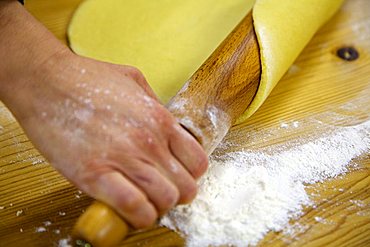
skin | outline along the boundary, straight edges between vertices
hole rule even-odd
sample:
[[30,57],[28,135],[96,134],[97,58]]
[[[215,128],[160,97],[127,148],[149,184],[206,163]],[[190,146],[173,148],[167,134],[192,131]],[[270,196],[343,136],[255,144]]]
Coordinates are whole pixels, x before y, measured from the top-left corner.
[[205,152],[195,139],[177,123],[175,119],[156,98],[141,72],[135,68],[105,63],[78,56],[63,45],[27,12],[16,0],[0,0],[0,99],[12,112],[34,145],[50,162],[56,169],[79,188],[91,196],[108,204],[136,228],[144,228],[152,225],[158,217],[177,204],[188,203],[195,197],[197,189],[196,181],[206,170],[208,163]]

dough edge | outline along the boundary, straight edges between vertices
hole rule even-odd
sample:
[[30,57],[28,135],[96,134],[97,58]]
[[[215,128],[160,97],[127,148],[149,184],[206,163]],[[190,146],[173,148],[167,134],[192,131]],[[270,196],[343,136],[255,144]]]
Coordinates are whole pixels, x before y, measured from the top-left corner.
[[317,30],[335,14],[343,2],[343,0],[301,0],[297,1],[291,0],[279,1],[278,5],[276,0],[257,0],[253,8],[253,13],[254,26],[257,38],[260,48],[260,53],[262,69],[260,84],[255,97],[245,112],[237,121],[238,124],[243,122],[258,110],[276,85],[314,35]]

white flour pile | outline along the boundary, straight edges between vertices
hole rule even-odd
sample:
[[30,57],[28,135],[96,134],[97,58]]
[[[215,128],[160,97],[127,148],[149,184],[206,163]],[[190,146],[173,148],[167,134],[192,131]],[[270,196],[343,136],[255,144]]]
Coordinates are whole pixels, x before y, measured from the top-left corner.
[[255,245],[270,230],[279,231],[286,227],[290,219],[301,214],[303,205],[310,205],[310,199],[305,190],[305,183],[312,183],[336,176],[347,171],[346,167],[353,158],[369,151],[370,143],[370,121],[358,125],[346,127],[339,127],[323,136],[305,143],[297,144],[292,148],[285,149],[272,147],[265,151],[253,152],[246,150],[239,152],[230,153],[221,157],[211,157],[210,167],[207,173],[199,182],[199,194],[192,204],[187,206],[179,206],[162,218],[161,223],[169,228],[177,230],[186,236],[187,246],[212,246],[227,245],[240,246]]

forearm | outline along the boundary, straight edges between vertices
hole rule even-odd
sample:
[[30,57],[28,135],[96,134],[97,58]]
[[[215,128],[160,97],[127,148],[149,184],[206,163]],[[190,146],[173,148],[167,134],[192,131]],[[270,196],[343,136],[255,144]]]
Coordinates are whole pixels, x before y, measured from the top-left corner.
[[47,62],[50,57],[66,48],[41,24],[31,15],[28,13],[20,3],[14,0],[0,0],[0,90],[0,98],[6,105],[12,105],[17,93],[21,91],[32,82],[32,76],[38,68]]

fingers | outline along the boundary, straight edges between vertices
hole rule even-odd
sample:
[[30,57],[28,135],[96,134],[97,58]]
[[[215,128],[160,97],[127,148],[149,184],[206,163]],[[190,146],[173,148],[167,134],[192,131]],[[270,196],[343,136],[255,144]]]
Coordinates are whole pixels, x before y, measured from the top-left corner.
[[105,173],[100,176],[97,181],[97,199],[103,201],[111,206],[133,226],[136,228],[143,228],[151,226],[154,223],[158,216],[155,207],[148,200],[145,194],[120,173],[114,171],[109,173]]
[[174,184],[179,193],[178,203],[188,203],[193,200],[196,194],[197,190],[196,178],[203,174],[207,167],[208,162],[207,157],[201,147],[194,138],[185,131],[179,126],[179,130],[173,129],[173,127],[176,123],[169,124],[165,123],[161,126],[165,126],[166,131],[171,130],[172,135],[165,142],[161,141],[161,137],[152,135],[149,130],[141,130],[140,133],[135,133],[135,135],[140,140],[146,140],[150,138],[151,142],[141,142],[139,149],[136,153],[140,153],[141,160],[144,160],[149,157],[146,155],[150,154],[150,162],[146,162],[153,164],[157,170],[166,178]]
[[179,199],[177,203],[182,204],[191,202],[195,197],[197,192],[197,185],[195,180],[182,164],[173,157],[172,158],[170,154],[169,157],[166,161],[162,161],[162,164],[158,168],[161,172],[163,174],[171,180],[173,184],[175,184],[179,192]]
[[153,166],[148,164],[142,163],[136,163],[134,164],[127,164],[123,166],[120,166],[120,168],[125,175],[143,191],[144,191],[149,199],[155,206],[159,214],[163,214],[176,205],[179,199],[179,191],[177,187],[166,177],[162,174]]
[[208,159],[206,154],[201,146],[194,137],[179,125],[174,126],[175,133],[171,136],[169,146],[172,153],[181,163],[189,172],[195,179],[199,178],[200,176],[204,174],[208,166]]
[[[160,141],[152,136],[153,141],[146,144],[137,144],[137,148],[125,150],[132,154],[129,156],[121,152],[113,152],[106,158],[116,161],[100,167],[96,161],[97,166],[88,171],[94,170],[101,174],[90,181],[95,189],[90,194],[111,206],[135,228],[144,228],[152,225],[159,215],[163,214],[177,204],[187,203],[193,200],[196,194],[197,190],[196,178],[203,174],[207,166],[207,158],[199,144],[184,130],[179,127],[167,142],[169,146],[163,145],[159,145]],[[138,138],[141,140],[146,140],[146,138]],[[141,131],[142,136],[146,133]]]

